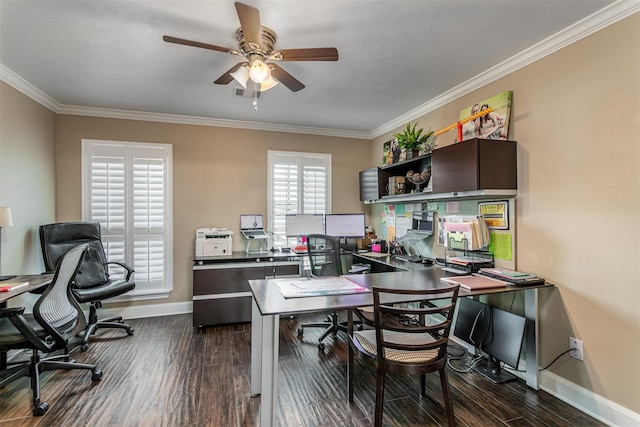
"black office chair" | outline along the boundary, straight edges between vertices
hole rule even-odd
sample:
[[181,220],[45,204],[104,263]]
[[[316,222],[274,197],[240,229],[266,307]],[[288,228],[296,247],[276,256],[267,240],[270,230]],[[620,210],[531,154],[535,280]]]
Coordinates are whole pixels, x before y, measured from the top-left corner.
[[[125,329],[128,335],[132,335],[134,331],[132,327],[124,323],[121,315],[98,320],[97,309],[101,307],[103,300],[121,295],[134,289],[135,284],[131,277],[134,270],[125,263],[119,262],[107,261],[101,239],[100,224],[95,222],[68,222],[44,225],[40,226],[40,238],[45,267],[48,272],[54,270],[61,257],[72,248],[87,243],[89,247],[76,277],[72,291],[79,303],[89,303],[89,318],[82,340],[81,351],[87,350],[89,338],[100,328],[114,328]],[[124,269],[125,278],[112,278],[109,274],[108,265],[116,265]]]
[[[72,249],[62,256],[51,283],[44,291],[33,307],[33,315],[24,314],[24,307],[0,308],[0,348],[7,351],[13,349],[29,349],[33,350],[29,361],[9,368],[0,373],[0,388],[13,381],[26,376],[30,376],[34,407],[33,416],[45,415],[50,405],[40,400],[39,374],[51,370],[61,370],[83,369],[92,371],[91,381],[101,381],[102,373],[95,365],[75,363],[69,360],[69,341],[85,328],[85,318],[81,308],[71,293],[73,280],[77,273],[89,245],[83,244]],[[64,353],[48,357],[41,357],[39,352],[50,353],[62,350]]]
[[[310,273],[312,277],[326,277],[339,276],[343,274],[343,270],[339,239],[331,236],[317,234],[307,235],[307,249],[310,265]],[[323,340],[330,334],[336,336],[339,331],[347,332],[347,324],[338,320],[337,312],[333,312],[328,316],[327,321],[310,323],[300,325],[297,335],[302,336],[304,332],[304,328],[313,327],[318,327],[325,328],[324,332],[318,340],[318,349],[322,351],[325,347]],[[360,268],[351,271],[350,267],[349,272],[356,272],[361,273],[367,271]]]

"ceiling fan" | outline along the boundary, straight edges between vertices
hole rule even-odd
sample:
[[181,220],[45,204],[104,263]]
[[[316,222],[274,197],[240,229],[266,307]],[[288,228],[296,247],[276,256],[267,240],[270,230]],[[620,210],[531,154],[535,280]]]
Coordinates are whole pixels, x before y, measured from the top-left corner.
[[334,47],[291,49],[274,49],[276,41],[276,35],[274,31],[260,24],[259,10],[252,6],[235,1],[235,6],[241,27],[237,29],[236,34],[239,44],[239,49],[234,49],[165,35],[162,39],[166,42],[179,44],[223,52],[245,57],[246,61],[242,61],[234,66],[217,79],[213,83],[225,85],[235,80],[246,88],[246,84],[250,80],[257,84],[260,91],[267,90],[280,82],[292,91],[297,92],[306,86],[273,61],[338,61],[338,50]]

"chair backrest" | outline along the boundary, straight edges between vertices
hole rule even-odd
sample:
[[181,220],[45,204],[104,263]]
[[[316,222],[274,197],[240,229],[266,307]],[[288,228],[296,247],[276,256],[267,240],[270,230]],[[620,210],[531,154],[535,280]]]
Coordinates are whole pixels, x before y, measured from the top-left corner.
[[107,261],[101,239],[100,223],[94,222],[67,222],[50,224],[40,226],[39,230],[44,263],[47,271],[54,271],[63,256],[71,249],[79,245],[88,244],[88,248],[75,281],[75,286],[82,288],[91,287],[107,283],[108,279]]
[[[399,362],[405,365],[411,365],[414,359],[417,365],[424,364],[423,360],[432,360],[428,363],[439,364],[446,362],[446,348],[459,290],[458,284],[445,287],[421,290],[411,289],[393,289],[373,287],[375,328],[378,360],[384,360],[385,364],[392,358],[384,356],[396,350],[422,353]],[[429,354],[435,357],[424,357]]]
[[311,275],[316,277],[325,276],[338,276],[343,274],[340,254],[339,239],[335,237],[318,234],[312,234],[307,236],[307,250],[309,258],[311,271]]
[[83,258],[88,248],[87,243],[73,248],[63,255],[57,267],[51,283],[42,294],[35,304],[33,310],[34,317],[40,325],[56,342],[59,348],[64,348],[68,337],[74,336],[85,328],[85,319],[80,307],[71,292],[71,285],[80,267]]

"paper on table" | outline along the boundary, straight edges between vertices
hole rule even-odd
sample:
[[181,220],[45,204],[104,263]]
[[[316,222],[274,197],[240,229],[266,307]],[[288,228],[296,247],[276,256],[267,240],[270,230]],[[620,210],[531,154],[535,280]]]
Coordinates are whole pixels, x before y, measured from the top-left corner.
[[474,275],[468,275],[466,276],[462,276],[441,278],[441,281],[448,283],[461,285],[460,287],[471,290],[487,289],[494,288],[502,288],[510,285],[510,283],[496,279]]
[[365,292],[369,292],[368,289],[344,277],[327,277],[329,278],[307,279],[275,279],[273,282],[282,294],[284,298],[290,298],[331,295],[344,294],[349,294]]
[[1,284],[0,285],[0,292],[6,292],[14,290],[20,288],[29,284],[28,280],[25,282],[5,282]]

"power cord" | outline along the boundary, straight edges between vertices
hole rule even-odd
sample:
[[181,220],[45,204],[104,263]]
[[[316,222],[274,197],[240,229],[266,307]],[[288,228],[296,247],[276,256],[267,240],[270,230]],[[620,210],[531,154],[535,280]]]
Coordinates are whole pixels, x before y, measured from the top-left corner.
[[562,356],[574,350],[578,350],[575,348],[570,348],[570,349],[565,351],[560,354],[551,362],[546,366],[542,368],[539,369],[539,371],[542,371],[547,369],[552,365]]

